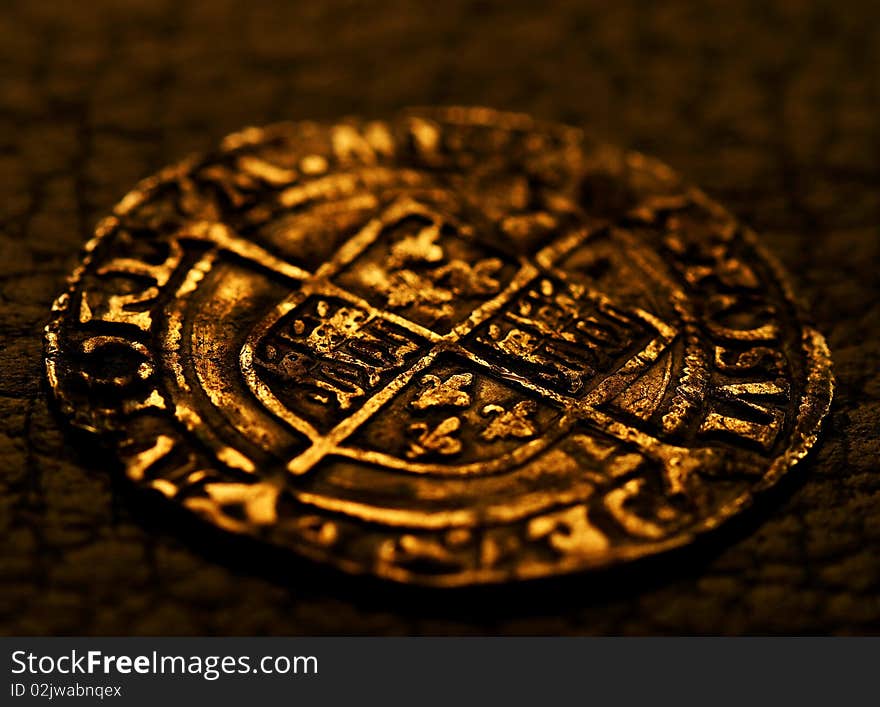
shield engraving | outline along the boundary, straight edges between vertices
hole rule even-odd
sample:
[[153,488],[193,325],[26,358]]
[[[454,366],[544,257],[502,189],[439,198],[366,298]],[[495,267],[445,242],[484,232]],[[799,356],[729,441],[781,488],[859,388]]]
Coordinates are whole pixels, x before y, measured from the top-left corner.
[[570,427],[578,407],[608,402],[655,364],[675,337],[675,330],[638,308],[620,309],[604,296],[546,273],[526,259],[517,263],[476,238],[474,227],[416,199],[397,200],[340,248],[338,254],[270,313],[253,331],[241,352],[242,371],[253,393],[269,411],[314,441],[313,450],[290,463],[289,470],[303,474],[320,454],[355,449],[360,459],[403,471],[462,476],[500,472],[543,450]]

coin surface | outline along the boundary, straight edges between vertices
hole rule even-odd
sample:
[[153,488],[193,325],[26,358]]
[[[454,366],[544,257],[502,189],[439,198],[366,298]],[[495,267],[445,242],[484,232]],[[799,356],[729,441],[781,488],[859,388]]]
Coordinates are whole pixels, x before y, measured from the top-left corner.
[[591,140],[578,130],[484,108],[409,110],[390,120],[279,124],[230,134],[213,154],[188,159],[140,183],[100,225],[46,329],[47,376],[61,409],[75,426],[96,433],[116,452],[127,480],[215,525],[338,567],[404,582],[448,586],[536,577],[601,567],[682,546],[741,510],[808,452],[831,401],[830,357],[822,337],[800,319],[785,277],[746,227],[662,163]]

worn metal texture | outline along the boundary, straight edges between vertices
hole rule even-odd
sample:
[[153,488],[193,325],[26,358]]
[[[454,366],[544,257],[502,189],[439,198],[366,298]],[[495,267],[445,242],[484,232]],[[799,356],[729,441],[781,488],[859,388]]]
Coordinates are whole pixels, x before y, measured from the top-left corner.
[[387,121],[355,119],[330,125],[287,122],[225,136],[218,150],[164,169],[132,190],[99,225],[46,330],[47,379],[62,413],[121,457],[127,481],[201,517],[210,525],[360,573],[439,587],[511,581],[599,568],[681,547],[746,508],[756,493],[772,485],[810,450],[831,401],[830,357],[822,335],[801,321],[790,287],[751,231],[667,167],[637,152],[625,152],[585,136],[581,130],[484,108],[412,108]]
[[[351,4],[226,6],[220,3],[96,4],[93,12],[30,7],[22,2],[3,17],[3,112],[3,262],[4,412],[2,601],[4,630],[15,633],[507,633],[866,632],[880,621],[876,459],[877,304],[872,262],[877,250],[877,25],[870,8],[742,6],[646,8],[640,5],[562,5],[537,15],[527,5],[455,4],[439,9]],[[41,332],[48,308],[96,223],[134,182],[189,151],[206,148],[242,124],[297,118],[331,119],[350,113],[390,115],[403,104],[483,103],[578,124],[592,133],[658,155],[730,208],[738,219],[756,228],[787,269],[834,354],[839,391],[823,439],[807,463],[752,513],[689,550],[623,570],[515,587],[436,593],[353,579],[302,560],[216,544],[183,519],[140,505],[109,477],[110,457],[84,454],[54,414],[41,381]]]

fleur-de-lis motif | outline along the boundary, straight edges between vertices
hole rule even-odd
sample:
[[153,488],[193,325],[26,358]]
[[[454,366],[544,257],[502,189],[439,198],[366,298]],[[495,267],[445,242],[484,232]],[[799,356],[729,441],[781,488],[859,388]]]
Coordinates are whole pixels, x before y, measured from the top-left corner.
[[433,430],[428,423],[421,422],[410,425],[409,430],[410,434],[418,435],[417,441],[410,443],[410,447],[407,453],[407,458],[415,458],[434,453],[446,456],[458,453],[462,447],[461,441],[451,436],[460,429],[461,423],[459,417],[449,417],[440,422]]
[[496,276],[501,270],[504,264],[497,258],[488,258],[479,261],[474,265],[459,259],[452,260],[447,264],[435,270],[433,274],[435,281],[445,283],[451,291],[459,295],[470,296],[494,294],[500,290],[500,282]]
[[435,222],[423,228],[417,233],[403,238],[392,246],[389,261],[389,265],[393,268],[398,268],[407,263],[417,262],[426,263],[434,263],[442,261],[444,257],[443,247],[435,242],[440,234],[440,224]]
[[420,410],[436,407],[446,406],[451,407],[468,407],[471,403],[471,396],[465,388],[470,386],[473,380],[473,374],[469,373],[451,375],[444,380],[433,374],[425,375],[420,381],[425,388],[418,397],[411,403],[411,407]]
[[389,271],[382,267],[372,264],[363,268],[360,280],[371,289],[385,296],[387,307],[393,310],[415,307],[422,315],[443,321],[453,314],[453,308],[450,303],[455,296],[450,290],[436,286],[431,278],[409,269],[394,270]]
[[525,438],[533,436],[536,432],[536,426],[529,418],[537,409],[536,404],[529,400],[517,402],[510,411],[499,405],[487,405],[483,407],[481,413],[485,416],[493,415],[493,418],[479,436],[488,441],[512,437]]

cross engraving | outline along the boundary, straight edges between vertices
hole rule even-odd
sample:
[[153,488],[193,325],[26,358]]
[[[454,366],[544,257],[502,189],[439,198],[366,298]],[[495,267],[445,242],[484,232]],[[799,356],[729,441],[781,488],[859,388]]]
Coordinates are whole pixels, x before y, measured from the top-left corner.
[[[442,354],[454,354],[471,363],[475,370],[490,370],[564,409],[564,419],[581,419],[663,461],[685,459],[686,453],[600,411],[597,406],[618,394],[668,347],[678,332],[644,310],[617,307],[610,297],[575,284],[556,264],[567,252],[589,240],[591,229],[563,235],[532,257],[507,262],[492,252],[468,252],[471,230],[413,199],[401,197],[344,243],[333,257],[312,274],[277,257],[220,224],[201,224],[180,236],[210,242],[220,249],[292,281],[298,286],[251,335],[240,353],[241,370],[254,395],[273,413],[310,439],[312,445],[286,464],[292,475],[303,475],[329,454],[355,457],[359,453],[343,443]],[[332,406],[345,413],[338,419],[307,419],[282,401],[263,377],[269,373],[307,382],[303,406]],[[444,259],[443,237],[447,230],[461,234],[455,244],[465,257]],[[683,470],[668,469],[667,478],[673,488]],[[395,227],[402,231],[387,244],[382,236]]]

